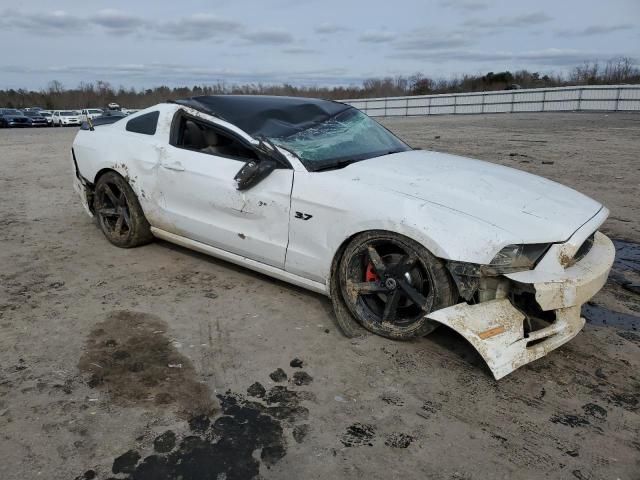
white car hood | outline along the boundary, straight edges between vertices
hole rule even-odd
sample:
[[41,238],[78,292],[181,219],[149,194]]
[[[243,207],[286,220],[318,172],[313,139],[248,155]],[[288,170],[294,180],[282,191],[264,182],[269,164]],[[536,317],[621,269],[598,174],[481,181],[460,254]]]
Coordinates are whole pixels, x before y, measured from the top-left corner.
[[465,215],[469,215],[508,232],[521,239],[521,243],[540,243],[565,241],[580,227],[597,213],[603,207],[600,203],[572,189],[550,180],[518,170],[478,160],[436,152],[418,150],[383,156],[355,163],[341,170],[343,174],[370,187],[371,199],[375,201],[377,191],[387,191],[444,207]]

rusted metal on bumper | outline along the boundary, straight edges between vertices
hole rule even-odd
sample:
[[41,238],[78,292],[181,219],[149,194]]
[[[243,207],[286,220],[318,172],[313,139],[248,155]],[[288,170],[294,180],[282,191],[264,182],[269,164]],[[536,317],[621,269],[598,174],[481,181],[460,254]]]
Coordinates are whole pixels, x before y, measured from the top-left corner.
[[[525,338],[524,325],[525,315],[506,298],[492,300],[474,305],[462,303],[429,314],[428,318],[453,328],[472,344],[484,359],[497,380],[523,365],[541,357],[575,337],[586,321],[580,315],[582,305],[600,290],[605,283],[615,256],[615,249],[612,242],[603,234],[596,232],[593,246],[587,255],[575,264],[565,269],[535,270],[508,275],[510,280],[534,287],[537,302],[543,311],[554,311],[556,319],[545,328],[532,331]],[[561,261],[562,250],[557,251],[557,262]]]

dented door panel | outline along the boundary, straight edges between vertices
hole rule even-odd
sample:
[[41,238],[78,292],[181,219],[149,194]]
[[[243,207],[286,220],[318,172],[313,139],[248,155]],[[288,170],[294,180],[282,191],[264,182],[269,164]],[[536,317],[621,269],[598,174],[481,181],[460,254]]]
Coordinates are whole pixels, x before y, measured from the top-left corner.
[[293,174],[289,169],[278,169],[252,188],[242,191],[237,190],[234,176],[243,165],[243,161],[167,146],[162,156],[158,170],[158,189],[161,194],[160,208],[167,225],[164,229],[172,233],[190,238],[197,241],[283,269],[288,236],[289,203]]

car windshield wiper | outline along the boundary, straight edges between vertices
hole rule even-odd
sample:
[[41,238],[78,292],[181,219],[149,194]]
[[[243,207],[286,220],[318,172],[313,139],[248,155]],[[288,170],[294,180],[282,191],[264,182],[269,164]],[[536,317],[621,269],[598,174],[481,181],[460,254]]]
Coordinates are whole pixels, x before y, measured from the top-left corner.
[[373,158],[388,155],[392,154],[399,153],[407,151],[408,150],[400,149],[395,149],[393,150],[385,151],[379,154],[375,155],[375,157],[370,157]]
[[371,155],[366,155],[360,158],[346,158],[323,164],[313,168],[313,172],[342,168],[350,164],[355,163],[361,161],[379,157],[391,154],[403,152],[407,150],[401,149],[393,149],[395,150],[384,151],[380,153]]
[[359,159],[354,159],[350,158],[348,159],[344,159],[338,160],[325,164],[313,168],[314,173],[315,172],[328,170],[342,168],[353,163],[360,161]]

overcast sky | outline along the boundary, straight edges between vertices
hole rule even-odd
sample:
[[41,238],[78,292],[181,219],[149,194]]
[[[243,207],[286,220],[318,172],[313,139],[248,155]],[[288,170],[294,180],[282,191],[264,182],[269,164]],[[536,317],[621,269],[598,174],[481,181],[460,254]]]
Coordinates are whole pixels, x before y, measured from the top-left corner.
[[420,73],[437,78],[460,74],[525,68],[545,72],[565,72],[582,61],[624,56],[640,59],[640,0],[538,0],[534,1],[446,0],[232,0],[184,0],[168,2],[157,0],[55,0],[0,0],[0,88],[42,88],[55,78],[68,87],[101,79],[118,85],[141,87],[246,82],[313,84],[327,85],[360,83],[365,77]]

